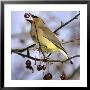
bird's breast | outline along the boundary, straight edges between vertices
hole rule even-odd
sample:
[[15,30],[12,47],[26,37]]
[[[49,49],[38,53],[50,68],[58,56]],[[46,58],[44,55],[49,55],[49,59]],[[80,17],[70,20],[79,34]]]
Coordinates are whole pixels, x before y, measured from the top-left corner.
[[37,28],[32,28],[30,34],[31,32],[31,36],[34,41],[38,41],[36,40],[43,35],[43,33],[41,29]]

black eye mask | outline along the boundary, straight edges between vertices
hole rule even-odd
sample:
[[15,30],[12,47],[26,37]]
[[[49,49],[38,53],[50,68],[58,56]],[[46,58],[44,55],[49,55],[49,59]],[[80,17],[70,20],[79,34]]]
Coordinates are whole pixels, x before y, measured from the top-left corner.
[[32,15],[33,18],[39,18],[36,16]]

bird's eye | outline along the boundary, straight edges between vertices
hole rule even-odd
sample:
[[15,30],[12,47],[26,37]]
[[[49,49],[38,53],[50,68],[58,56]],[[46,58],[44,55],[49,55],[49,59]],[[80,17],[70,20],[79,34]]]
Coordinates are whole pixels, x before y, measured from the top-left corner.
[[24,15],[25,18],[29,18],[30,16],[30,14],[26,13]]
[[36,16],[32,15],[33,18],[39,18]]

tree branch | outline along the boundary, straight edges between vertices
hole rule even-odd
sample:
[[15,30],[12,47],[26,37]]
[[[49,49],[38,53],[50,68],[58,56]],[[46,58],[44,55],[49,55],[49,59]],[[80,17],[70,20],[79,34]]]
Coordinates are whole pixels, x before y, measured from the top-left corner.
[[66,24],[63,24],[54,31],[55,35],[57,31],[58,31],[65,26],[71,22],[75,19],[77,19],[77,18],[80,14],[81,13],[78,14],[70,20],[65,23]]
[[65,44],[73,42],[78,41],[81,39],[79,38],[75,39],[73,39],[69,41],[62,42],[62,44]]
[[79,57],[80,57],[80,55],[76,55],[69,58],[65,60],[54,60],[42,59],[35,58],[31,56],[26,55],[18,52],[12,52],[15,53],[25,58],[26,57],[33,60],[37,61],[50,62],[62,62],[60,63],[66,62],[74,58]]
[[32,44],[34,45],[31,45],[25,48],[21,49],[11,49],[11,53],[14,52],[23,52],[30,48],[34,47],[36,44]]

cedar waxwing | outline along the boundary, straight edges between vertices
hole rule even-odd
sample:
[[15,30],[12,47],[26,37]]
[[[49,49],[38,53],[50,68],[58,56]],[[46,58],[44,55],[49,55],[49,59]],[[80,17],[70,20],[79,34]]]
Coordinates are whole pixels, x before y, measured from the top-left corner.
[[57,34],[55,34],[47,27],[45,23],[40,17],[32,15],[31,13],[25,13],[24,16],[26,20],[27,21],[31,23],[31,32],[30,32],[32,39],[40,45],[40,47],[42,50],[43,51],[48,52],[46,53],[60,52],[68,59],[68,55],[64,48],[63,47],[61,42],[56,35]]

